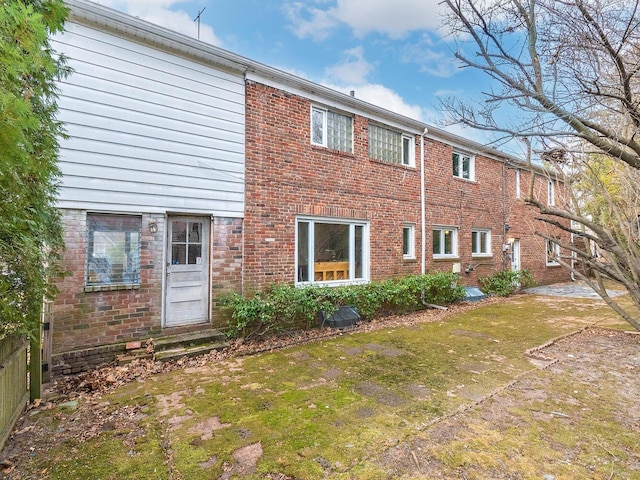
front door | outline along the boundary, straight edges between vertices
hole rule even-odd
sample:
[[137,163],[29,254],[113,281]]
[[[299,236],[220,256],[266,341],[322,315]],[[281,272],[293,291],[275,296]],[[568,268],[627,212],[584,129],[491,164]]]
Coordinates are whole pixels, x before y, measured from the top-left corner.
[[202,217],[181,217],[168,217],[167,238],[168,245],[167,254],[165,317],[165,326],[169,327],[209,322],[209,230],[210,220]]
[[511,270],[515,272],[519,271],[521,269],[520,258],[520,239],[514,239],[512,244],[511,259]]

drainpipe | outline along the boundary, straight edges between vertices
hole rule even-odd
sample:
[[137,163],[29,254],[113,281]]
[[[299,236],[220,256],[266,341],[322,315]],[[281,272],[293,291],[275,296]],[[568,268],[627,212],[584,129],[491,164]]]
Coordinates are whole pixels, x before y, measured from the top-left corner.
[[421,245],[422,245],[421,252],[421,273],[424,274],[426,273],[426,215],[425,171],[425,163],[424,140],[425,135],[428,133],[428,129],[425,127],[424,131],[421,135],[420,140],[420,149],[421,171],[421,236],[422,240]]

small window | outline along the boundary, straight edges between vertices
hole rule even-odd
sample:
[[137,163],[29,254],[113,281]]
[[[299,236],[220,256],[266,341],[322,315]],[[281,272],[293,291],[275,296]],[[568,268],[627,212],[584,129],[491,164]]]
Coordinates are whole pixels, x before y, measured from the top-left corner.
[[415,259],[415,225],[403,225],[403,259]]
[[386,162],[409,166],[415,166],[415,158],[414,137],[406,134],[374,124],[369,124],[369,156],[374,159]]
[[458,232],[457,228],[449,227],[437,227],[433,229],[433,258],[440,258],[457,257],[457,240]]
[[459,178],[470,180],[474,180],[474,159],[468,155],[462,154],[457,152],[453,152],[452,156],[453,176]]
[[137,216],[94,214],[87,214],[87,220],[88,232],[86,285],[139,284],[141,217]]
[[548,180],[547,187],[547,192],[548,196],[547,200],[547,204],[551,206],[555,205],[555,185],[553,181],[552,180]]
[[560,249],[559,245],[555,242],[547,239],[546,242],[546,266],[556,266],[560,265],[559,261],[560,255]]
[[472,229],[472,256],[492,256],[491,245],[491,234],[490,230],[486,229]]
[[312,107],[311,116],[311,142],[314,144],[341,151],[352,153],[353,149],[353,121],[352,117],[317,107]]
[[521,198],[521,183],[520,170],[515,170],[515,195],[517,199]]

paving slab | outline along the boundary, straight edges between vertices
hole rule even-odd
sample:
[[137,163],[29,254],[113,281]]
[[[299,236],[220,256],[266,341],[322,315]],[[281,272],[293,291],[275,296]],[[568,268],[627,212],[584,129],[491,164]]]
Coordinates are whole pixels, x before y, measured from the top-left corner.
[[[530,294],[554,296],[577,298],[591,298],[596,299],[601,297],[583,281],[574,281],[543,286],[539,286],[525,289],[524,292]],[[607,290],[607,293],[612,297],[616,297],[628,293],[624,290]]]

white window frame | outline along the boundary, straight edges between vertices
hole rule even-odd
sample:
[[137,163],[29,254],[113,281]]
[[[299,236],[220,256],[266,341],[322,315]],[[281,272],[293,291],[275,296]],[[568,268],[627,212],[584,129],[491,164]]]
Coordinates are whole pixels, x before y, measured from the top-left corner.
[[[415,136],[410,134],[401,132],[387,126],[374,123],[369,124],[369,154],[370,158],[392,164],[405,166],[415,168]],[[396,161],[393,157],[395,152],[389,149],[385,149],[374,146],[372,135],[372,131],[376,129],[381,129],[386,131],[388,135],[399,136],[399,156]],[[375,154],[378,150],[382,151],[381,155]]]
[[[472,257],[489,257],[493,256],[492,249],[492,245],[491,230],[484,228],[473,228],[471,234],[472,232]],[[486,235],[485,239],[486,251],[474,251],[474,237],[479,235]],[[480,237],[476,242],[475,242],[477,246],[481,246],[482,243]]]
[[[415,253],[415,224],[403,224],[403,235],[402,239],[403,253],[403,259],[410,260],[416,258]],[[406,245],[406,254],[405,251],[405,238],[407,242]]]
[[545,242],[545,246],[546,266],[558,266],[561,264],[556,259],[560,257],[560,246],[555,242],[546,238]]
[[[469,154],[454,150],[452,153],[452,175],[456,178],[471,181],[475,181],[475,157]],[[465,178],[462,166],[465,158],[469,160],[469,176]],[[457,163],[458,174],[455,173],[454,163]]]
[[[437,225],[432,227],[432,253],[434,259],[451,259],[458,258],[458,241],[459,231],[458,227]],[[445,237],[447,231],[452,232],[451,253],[444,253]],[[439,242],[441,247],[439,253],[433,252],[433,242],[436,234],[439,235]]]
[[520,170],[515,170],[515,195],[517,199],[521,199],[521,179]]
[[[368,283],[370,278],[369,266],[370,262],[370,227],[368,221],[321,217],[301,216],[296,218],[295,227],[295,285],[299,286],[310,285],[322,285],[335,286]],[[316,281],[313,267],[315,260],[312,256],[315,251],[315,235],[314,231],[316,223],[343,225],[349,225],[349,278],[341,280],[321,281]],[[299,274],[301,266],[299,260],[299,226],[302,222],[309,224],[307,250],[309,257],[307,258],[308,280],[300,281]],[[361,277],[356,277],[355,228],[362,227],[362,273]]]
[[[347,153],[353,153],[353,117],[350,116],[343,113],[312,105],[311,108],[310,120],[311,144],[328,148],[329,148],[329,138],[330,132],[328,128],[328,117],[329,113],[341,116],[351,120],[350,142],[346,149],[338,148],[336,149]],[[314,132],[315,114],[320,114],[322,119],[321,132],[322,137],[321,141],[314,140]]]
[[548,179],[547,188],[547,204],[551,206],[555,205],[555,184],[552,179]]

